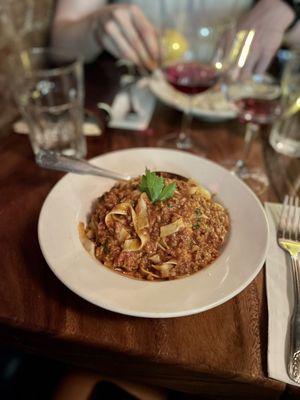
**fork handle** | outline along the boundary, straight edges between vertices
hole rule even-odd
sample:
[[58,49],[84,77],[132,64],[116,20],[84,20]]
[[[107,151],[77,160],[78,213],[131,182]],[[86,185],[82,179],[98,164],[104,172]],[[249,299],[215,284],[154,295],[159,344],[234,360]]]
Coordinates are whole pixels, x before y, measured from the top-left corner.
[[291,379],[297,383],[300,383],[300,264],[298,260],[297,254],[293,254],[295,255],[290,255],[291,257],[293,275],[294,289],[294,305],[293,312],[290,323],[290,356],[288,362],[288,372]]
[[125,175],[98,167],[84,160],[78,159],[70,156],[66,156],[52,151],[44,150],[40,150],[36,155],[36,162],[40,167],[48,169],[74,173],[86,175],[92,175],[104,177],[116,180],[129,180],[130,176]]

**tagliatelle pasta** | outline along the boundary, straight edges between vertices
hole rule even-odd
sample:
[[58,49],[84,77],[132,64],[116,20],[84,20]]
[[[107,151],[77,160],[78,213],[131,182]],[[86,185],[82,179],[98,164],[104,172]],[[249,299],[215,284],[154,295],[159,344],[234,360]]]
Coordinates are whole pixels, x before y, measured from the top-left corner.
[[[210,193],[195,182],[175,179],[165,178],[163,187],[160,181],[162,195],[153,202],[142,189],[141,179],[137,178],[127,182],[120,182],[98,200],[85,227],[83,236],[82,225],[80,235],[86,249],[92,249],[94,255],[101,263],[115,271],[129,277],[153,281],[174,279],[190,275],[200,270],[210,264],[219,256],[229,231],[229,218],[227,210],[213,199]],[[163,188],[167,188],[169,184],[170,196],[164,196]],[[93,245],[88,247],[87,240]],[[166,200],[161,202],[159,198]]]

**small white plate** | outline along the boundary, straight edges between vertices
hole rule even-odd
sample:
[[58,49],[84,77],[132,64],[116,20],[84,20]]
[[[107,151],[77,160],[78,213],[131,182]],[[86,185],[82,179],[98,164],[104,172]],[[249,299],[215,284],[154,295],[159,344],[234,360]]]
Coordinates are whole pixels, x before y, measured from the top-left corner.
[[[221,91],[209,90],[206,92],[193,96],[192,107],[191,111],[193,115],[204,120],[213,122],[217,122],[232,119],[237,117],[237,109],[235,105],[227,100],[225,96]],[[160,71],[156,71],[151,77],[146,80],[150,89],[161,101],[179,110],[183,111],[188,107],[189,99],[190,97],[174,89],[171,85],[167,83]]]
[[212,265],[189,277],[171,281],[155,282],[139,281],[122,276],[105,267],[91,257],[84,249],[79,239],[77,228],[79,221],[86,221],[93,200],[111,188],[114,183],[112,180],[98,177],[68,174],[59,181],[46,198],[40,214],[38,228],[39,242],[46,261],[56,276],[69,288],[83,298],[105,309],[133,316],[162,318],[184,316],[204,311],[223,303],[242,291],[255,277],[263,265],[266,254],[268,235],[268,226],[264,210],[257,198],[245,184],[225,169],[208,160],[180,151],[153,148],[136,148],[109,153],[91,160],[94,164],[105,168],[135,176],[143,173],[146,165],[150,169],[177,173],[195,179],[212,191],[229,211],[231,222],[231,229],[228,241],[221,255]]

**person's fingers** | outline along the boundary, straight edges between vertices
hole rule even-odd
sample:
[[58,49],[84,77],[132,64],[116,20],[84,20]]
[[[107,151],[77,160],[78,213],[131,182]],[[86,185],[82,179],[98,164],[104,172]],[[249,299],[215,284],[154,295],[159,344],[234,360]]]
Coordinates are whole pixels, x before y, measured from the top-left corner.
[[119,49],[113,40],[110,36],[104,33],[103,32],[101,40],[101,44],[106,51],[107,51],[111,54],[116,58],[122,58],[122,56]]
[[157,60],[159,56],[159,48],[157,34],[153,26],[144,15],[140,9],[140,8],[135,5],[131,5],[130,10],[133,21],[140,35],[148,49],[154,60]]
[[264,52],[258,61],[254,71],[255,74],[262,74],[266,71],[272,60],[273,56],[273,54],[272,53],[268,53]]
[[142,64],[147,68],[151,68],[152,64],[151,57],[149,53],[143,44],[140,36],[132,22],[131,18],[126,8],[119,8],[114,11],[113,15],[115,19],[118,23],[121,31],[124,35],[127,41],[140,59]]
[[259,53],[257,52],[252,54],[251,55],[245,65],[240,71],[240,77],[241,79],[245,79],[250,78],[253,74],[254,69],[257,63],[257,61],[259,57]]
[[107,41],[106,35],[107,35],[113,40],[115,47],[117,47],[119,51],[120,57],[128,59],[134,63],[139,65],[139,59],[136,53],[124,37],[118,26],[118,25],[115,21],[111,20],[104,25],[104,30],[106,34],[105,36],[104,34],[104,40],[106,39]]
[[277,33],[273,33],[273,37],[269,36],[269,39],[265,41],[265,46],[262,50],[262,57],[259,59],[257,64],[255,68],[255,73],[260,74],[264,73],[267,69],[271,63],[273,58],[277,51],[280,46],[282,39],[282,35]]
[[114,57],[119,58],[121,57],[120,51],[114,42],[109,35],[106,34],[102,26],[98,23],[97,22],[97,27],[94,32],[96,41],[102,49],[103,48],[104,48],[114,56]]
[[234,45],[235,41],[236,33],[233,29],[228,28],[220,34],[217,44],[215,48],[215,52],[213,57],[213,61],[216,62],[221,62],[223,67],[227,68],[228,66],[234,62],[235,62],[234,57],[235,52],[234,51]]
[[242,79],[246,79],[252,76],[254,72],[255,66],[256,66],[261,54],[261,48],[260,41],[256,39],[254,39],[254,41],[250,47],[249,52],[245,54],[245,58],[246,57],[244,66],[240,66],[241,70],[240,76]]

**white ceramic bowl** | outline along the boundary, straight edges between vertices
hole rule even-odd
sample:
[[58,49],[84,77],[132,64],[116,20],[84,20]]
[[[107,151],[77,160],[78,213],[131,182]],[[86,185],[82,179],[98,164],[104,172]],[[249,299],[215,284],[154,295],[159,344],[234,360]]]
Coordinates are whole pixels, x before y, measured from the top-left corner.
[[223,303],[242,291],[255,277],[265,261],[268,237],[268,227],[264,210],[258,199],[245,184],[225,169],[210,161],[184,152],[153,148],[136,148],[109,153],[91,160],[95,165],[132,175],[139,175],[143,173],[146,166],[150,169],[177,173],[195,179],[211,190],[229,211],[231,222],[230,237],[220,257],[208,267],[189,277],[171,281],[153,282],[135,280],[120,275],[103,266],[85,251],[79,239],[77,228],[79,221],[85,221],[93,200],[111,188],[114,183],[112,180],[97,177],[68,174],[59,181],[46,198],[39,217],[38,232],[40,245],[45,258],[55,275],[71,290],[92,303],[109,310],[133,316],[162,318],[184,316],[204,311]]

